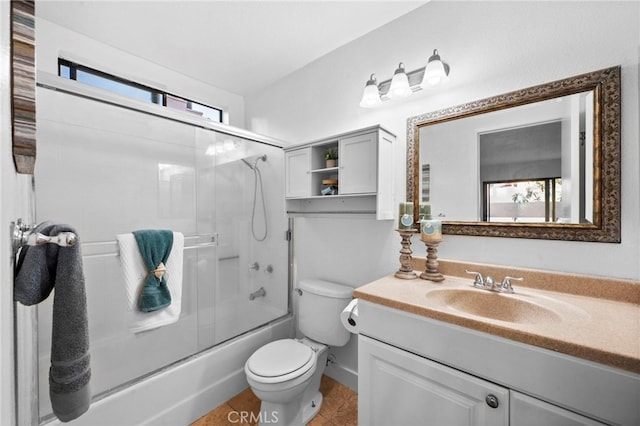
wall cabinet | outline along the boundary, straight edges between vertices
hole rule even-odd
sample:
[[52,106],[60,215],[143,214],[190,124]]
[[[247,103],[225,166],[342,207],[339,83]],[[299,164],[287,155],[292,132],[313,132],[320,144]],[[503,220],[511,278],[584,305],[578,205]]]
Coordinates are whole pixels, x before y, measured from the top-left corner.
[[486,424],[528,426],[584,425],[640,425],[638,402],[640,395],[640,375],[555,352],[361,300],[359,304],[358,375],[359,422],[363,424],[444,425]]
[[304,197],[309,195],[309,188],[311,187],[310,160],[310,156],[311,152],[310,148],[304,148],[285,152],[285,166],[287,174],[285,193],[285,197]]
[[[393,219],[393,144],[396,136],[379,126],[374,126],[312,142],[285,148],[285,194],[287,205],[287,210],[290,215],[325,215],[334,214],[374,216],[380,220]],[[324,156],[330,149],[338,153],[337,164],[328,166]]]
[[368,134],[344,138],[339,141],[339,157],[341,161],[339,169],[339,178],[340,182],[339,191],[340,195],[374,193],[377,191],[377,171],[378,167],[377,156],[377,138],[375,133],[366,133]]

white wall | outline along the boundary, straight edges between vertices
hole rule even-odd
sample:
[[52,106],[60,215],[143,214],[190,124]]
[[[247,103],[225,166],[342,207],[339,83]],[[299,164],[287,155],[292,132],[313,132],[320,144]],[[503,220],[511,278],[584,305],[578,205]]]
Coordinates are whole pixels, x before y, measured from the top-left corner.
[[[263,91],[245,99],[247,127],[251,130],[296,143],[379,123],[398,135],[395,148],[396,178],[396,202],[403,201],[405,196],[406,121],[408,117],[595,70],[622,64],[622,244],[612,244],[457,236],[446,236],[438,254],[443,258],[633,279],[640,280],[640,181],[638,71],[640,2],[490,2],[432,2],[328,54]],[[393,230],[396,223],[341,219],[296,219],[295,260],[297,279],[319,277],[357,286],[397,270],[400,240]],[[376,73],[380,82],[390,77],[399,61],[403,61],[408,71],[422,67],[435,47],[451,68],[450,80],[446,85],[418,93],[408,100],[372,110],[362,109],[358,105],[364,84],[371,73]],[[357,348],[353,338],[347,347],[334,349],[339,368],[330,368],[327,373],[352,386],[357,365]],[[414,253],[424,255],[425,249],[417,238],[413,240]]]
[[[611,244],[456,236],[447,236],[438,253],[445,258],[635,279],[640,279],[640,220],[638,126],[638,66],[639,2],[467,2],[431,2],[411,13],[323,57],[258,94],[245,99],[247,125],[252,130],[295,143],[379,123],[389,128],[398,135],[395,152],[397,169],[396,201],[404,200],[406,121],[408,117],[510,91],[616,65],[622,65],[622,244]],[[329,264],[344,264],[344,270],[331,269],[333,275],[344,276],[351,262],[332,256],[330,246],[348,245],[352,258],[375,258],[381,252],[397,252],[400,247],[398,237],[385,238],[391,246],[373,244],[381,238],[370,230],[371,222],[354,220],[338,241],[330,241],[322,234],[313,234],[312,229],[336,227],[336,221],[330,218],[304,221],[297,228],[297,269],[300,278],[315,273],[314,263],[323,258]],[[373,110],[362,109],[357,105],[369,73],[377,73],[379,81],[390,77],[398,62],[403,61],[409,71],[423,66],[434,47],[451,67],[450,81],[446,85],[418,93],[407,101]],[[392,273],[397,259],[392,259],[382,273]],[[376,223],[377,232],[393,233],[391,224],[384,230]],[[414,251],[425,250],[414,243]],[[306,238],[314,236],[313,244]]]
[[99,70],[182,97],[198,102],[223,109],[228,116],[227,124],[238,127],[244,127],[244,98],[239,95],[214,87],[176,72],[164,66],[143,59],[114,48],[94,39],[72,31],[41,18],[36,19],[36,53],[38,70],[57,75],[58,58],[62,57]]

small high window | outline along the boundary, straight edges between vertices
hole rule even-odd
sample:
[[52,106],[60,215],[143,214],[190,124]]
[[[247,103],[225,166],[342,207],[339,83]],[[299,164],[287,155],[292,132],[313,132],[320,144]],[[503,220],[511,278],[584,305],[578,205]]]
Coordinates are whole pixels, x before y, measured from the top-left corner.
[[59,59],[58,65],[58,76],[80,82],[141,101],[162,105],[169,108],[185,111],[208,119],[217,122],[222,122],[222,110],[202,104],[183,98],[137,83],[124,79],[63,59]]

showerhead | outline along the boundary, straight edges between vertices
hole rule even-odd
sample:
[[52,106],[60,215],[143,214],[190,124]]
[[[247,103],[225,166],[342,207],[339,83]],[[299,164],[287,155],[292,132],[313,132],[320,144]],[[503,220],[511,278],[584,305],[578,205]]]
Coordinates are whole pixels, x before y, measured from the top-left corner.
[[264,155],[253,156],[241,159],[247,166],[253,170],[256,168],[258,161],[262,160],[262,161],[266,162],[267,158],[267,154],[262,154]]

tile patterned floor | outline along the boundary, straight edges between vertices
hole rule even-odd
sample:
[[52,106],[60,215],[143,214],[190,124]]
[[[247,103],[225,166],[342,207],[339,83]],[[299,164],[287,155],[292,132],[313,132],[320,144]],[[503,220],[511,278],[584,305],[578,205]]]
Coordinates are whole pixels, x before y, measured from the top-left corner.
[[[357,395],[354,391],[331,378],[323,374],[320,390],[323,395],[323,403],[319,412],[307,426],[357,426]],[[253,393],[251,389],[247,389],[190,425],[193,426],[221,426],[232,425],[253,426],[257,423],[241,423],[240,413],[253,412],[256,419],[260,408],[260,401]],[[249,416],[245,415],[245,419],[249,420]]]

